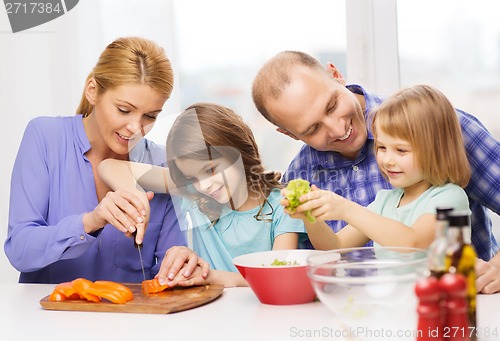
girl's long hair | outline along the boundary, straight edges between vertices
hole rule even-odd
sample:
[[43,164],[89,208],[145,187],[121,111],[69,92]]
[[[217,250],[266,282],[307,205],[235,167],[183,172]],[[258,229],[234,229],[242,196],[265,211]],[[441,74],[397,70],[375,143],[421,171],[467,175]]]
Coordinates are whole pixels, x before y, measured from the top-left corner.
[[[193,181],[186,179],[175,163],[176,159],[212,160],[221,157],[227,158],[233,163],[241,159],[245,173],[246,183],[249,192],[256,193],[264,199],[260,212],[267,201],[267,197],[273,188],[279,188],[283,187],[279,180],[281,176],[279,172],[266,171],[262,164],[258,148],[251,130],[243,121],[241,117],[236,114],[230,109],[220,105],[209,103],[197,103],[190,106],[177,117],[167,137],[167,162],[172,180],[183,195],[194,195],[184,190]],[[213,221],[220,217],[221,205],[211,198],[195,193],[195,199],[201,211]]]

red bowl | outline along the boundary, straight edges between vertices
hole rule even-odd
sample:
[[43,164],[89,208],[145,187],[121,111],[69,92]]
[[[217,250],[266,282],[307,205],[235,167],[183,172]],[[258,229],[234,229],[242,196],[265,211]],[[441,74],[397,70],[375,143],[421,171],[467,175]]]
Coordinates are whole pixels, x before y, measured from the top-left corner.
[[[287,305],[307,303],[313,301],[316,296],[307,273],[307,257],[322,251],[308,250],[277,250],[253,253],[239,256],[233,259],[234,264],[252,289],[261,303],[273,305]],[[290,265],[271,265],[275,260],[284,261],[290,263]]]

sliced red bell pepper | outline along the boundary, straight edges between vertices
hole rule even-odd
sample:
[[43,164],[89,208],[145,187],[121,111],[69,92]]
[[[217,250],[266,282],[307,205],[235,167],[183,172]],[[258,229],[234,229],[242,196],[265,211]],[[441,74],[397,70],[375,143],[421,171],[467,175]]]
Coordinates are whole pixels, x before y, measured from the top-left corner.
[[116,282],[108,281],[96,281],[87,289],[87,293],[89,293],[111,301],[112,303],[123,304],[133,299],[133,293],[129,288],[122,284]]
[[49,300],[52,301],[63,301],[68,299],[67,297],[58,291],[57,290],[53,290],[53,291],[49,297]]
[[73,286],[71,282],[62,282],[64,283],[57,284],[54,290],[59,292],[67,298],[65,299],[82,299],[82,298],[78,293]]
[[103,298],[115,303],[123,304],[133,299],[133,292],[126,286],[117,282],[107,281],[97,281],[93,282],[84,278],[78,278],[70,282],[64,282],[57,285],[49,297],[49,301],[60,301],[82,299],[97,303]]
[[92,302],[96,302],[97,303],[101,301],[101,298],[88,292],[88,288],[93,284],[93,282],[84,278],[77,278],[71,282],[74,289],[81,297]]
[[167,285],[161,285],[158,280],[159,279],[155,278],[150,280],[146,280],[142,282],[142,292],[146,295],[161,292],[169,288],[169,286]]

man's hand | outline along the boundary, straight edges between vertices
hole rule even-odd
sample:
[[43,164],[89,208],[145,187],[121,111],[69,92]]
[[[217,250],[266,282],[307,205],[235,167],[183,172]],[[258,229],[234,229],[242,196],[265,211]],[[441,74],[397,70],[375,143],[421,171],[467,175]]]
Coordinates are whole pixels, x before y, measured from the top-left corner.
[[500,291],[500,269],[492,262],[486,262],[481,259],[476,259],[476,263],[475,267],[476,273],[476,289],[478,293],[491,294]]

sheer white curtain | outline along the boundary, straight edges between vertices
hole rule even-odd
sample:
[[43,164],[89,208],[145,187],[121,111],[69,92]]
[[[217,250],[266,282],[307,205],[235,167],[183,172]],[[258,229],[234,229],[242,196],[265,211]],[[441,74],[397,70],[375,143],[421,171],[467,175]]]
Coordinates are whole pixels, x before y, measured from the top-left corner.
[[[102,51],[108,43],[120,36],[142,36],[154,40],[164,48],[171,59],[175,69],[174,41],[172,32],[171,1],[160,0],[138,1],[103,0],[101,1],[80,1],[76,7],[64,15],[43,25],[24,31],[13,34],[5,10],[0,9],[0,112],[3,122],[0,137],[0,237],[1,242],[0,261],[0,282],[18,282],[18,273],[9,263],[3,251],[3,243],[7,234],[10,179],[13,164],[27,121],[38,116],[62,116],[73,115],[79,102],[85,79]],[[175,113],[179,111],[178,86],[175,85],[174,93],[164,108],[166,113]],[[164,140],[166,133],[162,127],[155,127],[151,134],[155,139]]]

